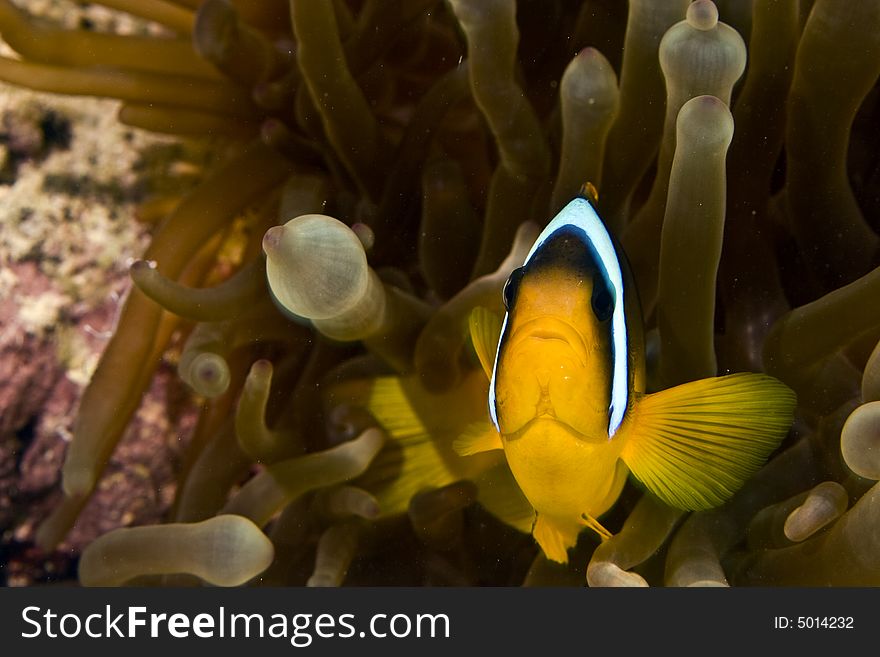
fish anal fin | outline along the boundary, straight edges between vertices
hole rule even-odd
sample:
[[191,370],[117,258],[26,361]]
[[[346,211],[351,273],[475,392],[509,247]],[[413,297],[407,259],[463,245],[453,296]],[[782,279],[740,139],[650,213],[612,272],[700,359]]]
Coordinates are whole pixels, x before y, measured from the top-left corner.
[[498,449],[503,449],[503,446],[500,435],[494,427],[488,422],[478,422],[470,424],[465,430],[464,433],[453,441],[453,448],[455,452],[461,456],[465,456]]
[[695,381],[639,398],[632,409],[627,438],[620,455],[636,478],[665,503],[678,509],[697,510],[718,506],[732,496],[778,446],[792,424],[796,397],[788,387],[774,378],[761,374],[743,373]]
[[548,559],[563,564],[568,563],[568,556],[567,551],[576,544],[580,527],[576,525],[566,526],[538,512],[532,532],[533,536]]
[[499,339],[501,331],[501,320],[496,314],[484,307],[476,306],[469,315],[469,330],[474,349],[479,359],[487,378],[491,378]]

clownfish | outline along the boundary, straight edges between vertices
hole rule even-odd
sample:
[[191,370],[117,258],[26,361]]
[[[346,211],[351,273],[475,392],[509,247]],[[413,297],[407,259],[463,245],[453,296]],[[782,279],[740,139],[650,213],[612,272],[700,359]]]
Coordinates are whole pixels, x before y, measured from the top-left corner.
[[587,526],[606,539],[612,535],[597,520],[616,502],[630,473],[648,490],[668,505],[685,510],[707,509],[722,504],[762,465],[791,427],[796,399],[791,389],[769,375],[746,373],[697,380],[651,394],[645,394],[645,355],[640,305],[625,258],[588,198],[589,185],[542,230],[521,266],[512,272],[502,292],[506,311],[503,318],[479,307],[470,316],[470,332],[474,348],[489,381],[487,421],[471,427],[454,442],[454,449],[463,456],[501,448],[514,479],[535,511],[532,535],[549,559],[564,563],[580,532]]

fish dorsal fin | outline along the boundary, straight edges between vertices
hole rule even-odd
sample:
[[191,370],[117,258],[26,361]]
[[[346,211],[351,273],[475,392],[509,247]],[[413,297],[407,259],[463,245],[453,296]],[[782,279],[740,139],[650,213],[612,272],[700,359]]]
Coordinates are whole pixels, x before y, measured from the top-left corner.
[[499,340],[501,332],[501,320],[497,315],[486,308],[478,305],[471,312],[469,318],[469,329],[474,348],[487,378],[491,379]]
[[760,374],[743,373],[691,382],[641,398],[635,405],[628,435],[621,456],[636,478],[664,502],[679,509],[696,510],[718,506],[731,496],[760,467],[786,434],[792,422],[796,398],[792,390],[774,378]]
[[467,456],[478,453],[498,449],[503,449],[503,445],[499,434],[492,424],[487,421],[473,423],[466,428],[463,434],[454,440],[453,445],[453,449],[461,456]]

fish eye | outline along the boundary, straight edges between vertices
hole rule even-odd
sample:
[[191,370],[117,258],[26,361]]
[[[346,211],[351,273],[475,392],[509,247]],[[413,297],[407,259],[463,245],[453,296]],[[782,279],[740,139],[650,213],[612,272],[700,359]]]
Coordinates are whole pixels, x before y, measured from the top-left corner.
[[605,322],[612,316],[615,303],[614,297],[611,289],[602,281],[595,281],[591,301],[592,309],[597,319],[601,322]]
[[506,310],[509,311],[513,304],[519,284],[523,276],[523,267],[518,267],[512,271],[503,289],[503,300]]

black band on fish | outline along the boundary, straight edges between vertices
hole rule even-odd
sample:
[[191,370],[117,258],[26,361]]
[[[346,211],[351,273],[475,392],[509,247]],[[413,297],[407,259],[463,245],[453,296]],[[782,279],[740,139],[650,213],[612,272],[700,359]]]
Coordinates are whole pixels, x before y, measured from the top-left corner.
[[524,267],[518,267],[512,271],[503,289],[503,301],[506,309],[508,312],[513,305],[515,300],[517,290],[524,273]]
[[566,262],[586,273],[591,273],[593,278],[592,311],[600,323],[609,322],[612,370],[608,430],[609,439],[615,434],[624,417],[629,402],[629,367],[628,342],[624,298],[624,281],[619,257],[611,237],[598,215],[587,199],[579,197],[569,203],[548,225],[539,236],[526,258],[523,266],[513,271],[504,289],[504,302],[508,311],[505,315],[489,392],[489,410],[493,422],[498,429],[495,386],[499,354],[505,341],[509,313],[514,303],[520,280],[528,272],[549,262]]

